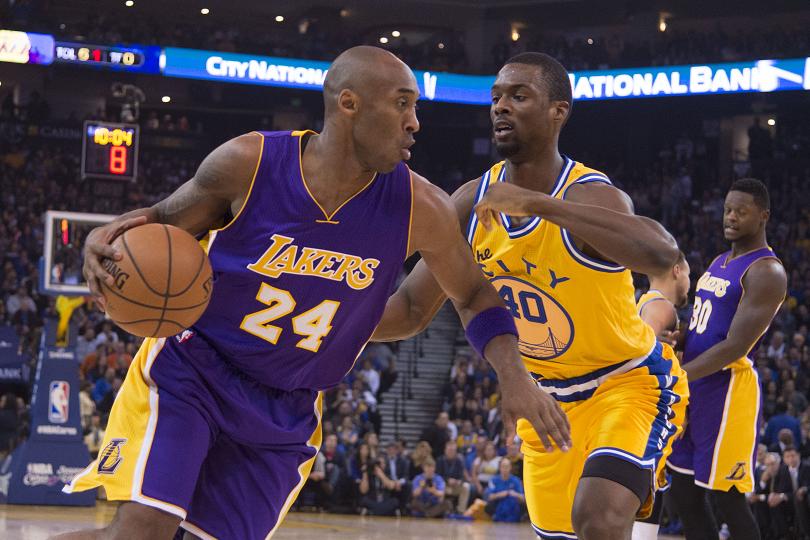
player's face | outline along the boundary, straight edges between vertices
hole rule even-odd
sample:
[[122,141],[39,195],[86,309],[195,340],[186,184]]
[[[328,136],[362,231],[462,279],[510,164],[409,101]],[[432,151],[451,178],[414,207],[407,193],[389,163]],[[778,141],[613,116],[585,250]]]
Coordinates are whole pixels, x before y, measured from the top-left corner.
[[726,240],[733,242],[757,234],[765,225],[768,218],[769,212],[758,206],[751,194],[737,191],[730,191],[726,197],[724,205],[723,227]]
[[493,127],[493,137],[497,151],[502,157],[512,158],[520,155],[527,147],[553,140],[560,124],[558,116],[560,112],[557,106],[562,102],[550,102],[546,88],[541,76],[541,69],[538,65],[508,64],[501,69],[491,90],[491,101],[490,115]]
[[690,281],[689,277],[690,273],[690,268],[687,261],[681,261],[676,267],[676,281],[677,303],[676,307],[682,307],[686,305],[688,301],[688,295],[690,288]]
[[390,76],[386,77],[385,86],[373,92],[373,88],[363,92],[363,98],[353,128],[353,134],[360,161],[370,169],[384,173],[392,171],[400,161],[407,160],[411,157],[410,147],[415,143],[414,135],[420,128],[416,113],[416,103],[419,96],[419,90],[412,72],[403,64],[391,68]]

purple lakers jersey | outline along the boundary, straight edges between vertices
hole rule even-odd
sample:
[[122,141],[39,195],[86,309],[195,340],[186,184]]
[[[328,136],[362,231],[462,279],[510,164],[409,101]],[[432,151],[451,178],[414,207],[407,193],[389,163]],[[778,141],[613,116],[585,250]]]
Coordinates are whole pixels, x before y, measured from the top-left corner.
[[[692,316],[689,324],[683,358],[683,363],[687,363],[718,343],[726,339],[731,324],[744,291],[742,284],[743,277],[753,263],[763,258],[777,258],[770,248],[762,248],[731,259],[731,251],[722,254],[716,258],[697,283]],[[752,365],[751,359],[747,356],[734,361],[729,367],[738,368],[748,367]],[[756,343],[748,355],[757,347]]]
[[302,141],[307,132],[262,132],[263,148],[245,205],[227,226],[209,233],[208,252],[214,275],[214,290],[209,306],[193,330],[218,352],[222,359],[260,383],[286,391],[301,388],[320,390],[336,385],[350,369],[381,318],[388,297],[392,293],[408,251],[412,202],[411,175],[406,165],[400,162],[392,172],[378,175],[329,216],[311,195],[302,171]]

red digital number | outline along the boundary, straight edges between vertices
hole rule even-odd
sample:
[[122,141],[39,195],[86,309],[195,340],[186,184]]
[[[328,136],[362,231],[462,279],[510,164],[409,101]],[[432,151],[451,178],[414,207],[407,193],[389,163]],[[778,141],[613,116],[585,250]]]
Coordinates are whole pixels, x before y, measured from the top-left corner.
[[125,174],[127,167],[127,148],[124,146],[112,146],[110,149],[110,158],[109,169],[112,174]]
[[101,51],[97,49],[96,49],[92,51],[93,60],[97,62],[100,62],[101,60]]

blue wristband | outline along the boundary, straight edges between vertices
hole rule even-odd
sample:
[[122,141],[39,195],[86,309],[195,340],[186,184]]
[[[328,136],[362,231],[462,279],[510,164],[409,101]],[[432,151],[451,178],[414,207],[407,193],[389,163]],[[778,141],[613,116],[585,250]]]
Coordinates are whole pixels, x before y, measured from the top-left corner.
[[467,338],[469,342],[482,358],[484,358],[484,351],[489,342],[495,337],[500,335],[511,334],[518,338],[518,332],[512,315],[506,308],[500,307],[492,307],[479,312],[469,323],[465,329]]

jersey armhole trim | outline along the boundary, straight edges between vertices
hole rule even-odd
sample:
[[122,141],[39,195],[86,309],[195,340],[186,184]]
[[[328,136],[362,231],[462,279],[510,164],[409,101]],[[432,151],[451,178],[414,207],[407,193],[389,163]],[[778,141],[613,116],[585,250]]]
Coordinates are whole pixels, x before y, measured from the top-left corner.
[[410,250],[412,231],[413,223],[414,197],[413,179],[413,175],[409,167],[405,165],[408,175],[409,179],[410,199],[410,205],[408,227],[406,247],[403,261],[410,256]]
[[471,214],[468,223],[466,236],[469,245],[472,246],[475,233],[478,223],[478,219],[474,210],[474,206],[481,200],[488,186],[491,175],[491,168],[481,177],[473,203],[473,208],[471,210]]
[[[626,269],[624,266],[589,256],[577,247],[568,230],[560,227],[563,243],[569,253],[575,261],[588,268],[597,271],[611,273],[618,273],[622,272]],[[561,199],[565,200],[566,195],[571,186],[578,184],[601,183],[612,185],[611,181],[604,175],[596,173],[591,173],[582,176],[567,186],[562,192]]]
[[244,200],[238,211],[230,221],[223,226],[219,228],[209,230],[207,235],[208,239],[206,246],[206,253],[210,252],[217,234],[222,231],[226,230],[236,223],[245,210],[251,197],[259,171],[261,167],[266,139],[264,134],[257,131],[253,131],[261,137],[259,144],[259,154],[249,188]]

